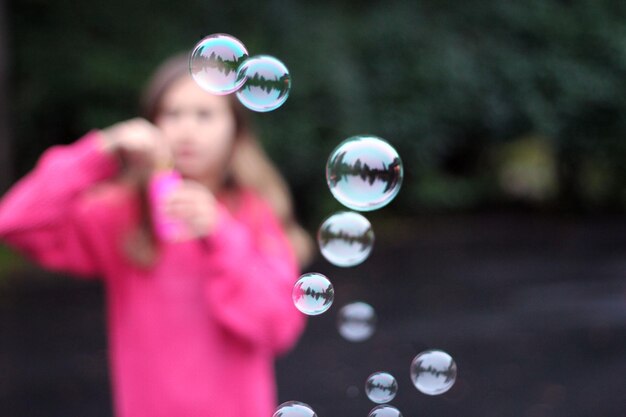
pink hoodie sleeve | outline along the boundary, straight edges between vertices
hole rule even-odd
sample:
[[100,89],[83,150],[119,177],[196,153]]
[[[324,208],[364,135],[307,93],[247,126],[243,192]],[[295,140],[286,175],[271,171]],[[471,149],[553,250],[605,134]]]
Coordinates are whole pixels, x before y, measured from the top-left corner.
[[255,217],[258,229],[253,232],[250,227],[232,216],[224,207],[220,206],[220,221],[218,227],[207,239],[210,252],[208,258],[212,274],[206,289],[210,309],[221,324],[235,334],[256,345],[267,347],[276,354],[284,352],[294,345],[305,324],[305,318],[293,305],[291,293],[294,284],[298,277],[298,268],[294,253],[280,225],[269,207],[258,198],[249,194],[245,200],[249,205],[245,211],[249,217]]
[[92,131],[71,145],[57,145],[50,148],[43,153],[34,169],[14,185],[0,201],[0,240],[14,247],[44,267],[87,277],[96,276],[100,271],[88,238],[95,219],[91,217],[90,209],[81,197],[81,193],[96,183],[112,176],[119,170],[118,159],[102,150],[98,131]]

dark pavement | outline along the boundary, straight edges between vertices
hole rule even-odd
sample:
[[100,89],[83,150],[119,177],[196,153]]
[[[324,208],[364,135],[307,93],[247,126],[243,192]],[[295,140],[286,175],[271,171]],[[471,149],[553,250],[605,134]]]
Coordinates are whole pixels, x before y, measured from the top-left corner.
[[[281,401],[298,400],[310,404],[320,417],[365,417],[373,405],[362,392],[366,377],[374,371],[388,371],[398,379],[399,393],[393,402],[406,416],[471,417],[584,417],[588,416],[625,417],[626,409],[626,218],[574,218],[502,214],[434,217],[383,223],[374,214],[371,220],[378,237],[372,255],[362,266],[346,269],[335,268],[320,258],[309,270],[326,274],[335,286],[336,298],[333,306],[325,315],[310,318],[306,333],[294,351],[277,363]],[[111,416],[107,370],[102,291],[100,285],[33,270],[12,274],[0,284],[0,415],[8,417]],[[446,395],[431,397],[418,393],[409,380],[409,363],[418,352],[432,348],[444,349],[456,359],[459,375],[457,383]],[[341,339],[335,327],[336,313],[342,305],[357,299],[370,303],[378,313],[378,329],[370,341],[354,344]]]

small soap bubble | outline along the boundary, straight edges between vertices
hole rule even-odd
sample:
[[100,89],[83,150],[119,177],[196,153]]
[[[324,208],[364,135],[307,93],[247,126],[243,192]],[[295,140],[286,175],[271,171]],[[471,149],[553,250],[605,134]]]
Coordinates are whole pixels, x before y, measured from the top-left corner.
[[413,360],[411,364],[410,371],[411,379],[416,388],[423,393],[429,395],[437,395],[445,393],[454,385],[457,375],[457,367],[455,362],[451,356],[445,352],[440,350],[428,350],[417,355]]
[[358,397],[360,392],[358,387],[352,385],[347,388],[346,393],[347,397],[353,399]]
[[353,342],[361,342],[370,338],[373,334],[375,330],[377,318],[373,307],[366,303],[362,302],[355,302],[346,305],[339,310],[337,324],[340,335],[347,340]]
[[275,412],[274,411],[273,417],[317,417],[316,413],[313,410],[310,406],[304,403],[296,401],[288,401],[278,406]]
[[396,379],[390,374],[386,372],[377,372],[370,375],[366,380],[365,389],[368,398],[372,401],[379,404],[387,403],[395,398],[398,390],[398,385]]
[[236,94],[241,103],[249,109],[258,112],[268,112],[276,109],[285,103],[288,97],[291,86],[291,77],[288,70],[284,64],[274,57],[267,55],[260,55],[249,58],[239,66],[237,78],[243,80],[243,86],[238,90]]
[[303,313],[309,315],[318,315],[323,313],[329,309],[333,302],[334,298],[334,289],[331,283],[326,276],[318,273],[306,273],[300,277],[294,286],[292,294],[293,301],[297,309]]
[[336,199],[348,208],[359,211],[369,211],[378,209],[388,204],[399,192],[403,178],[403,165],[397,152],[389,143],[379,137],[368,135],[361,135],[351,137],[345,140],[334,149],[327,162],[326,169],[327,182],[331,192]]
[[371,224],[365,217],[358,213],[352,212],[338,212],[327,218],[320,226],[317,237],[321,253],[328,261],[334,265],[342,267],[351,267],[359,264],[366,260],[372,250],[374,241],[374,234]]
[[198,85],[206,91],[218,95],[226,95],[236,91],[244,84],[245,79],[238,78],[238,69],[248,57],[248,53],[242,42],[232,36],[225,34],[213,34],[202,39],[194,48],[190,56],[189,67],[191,75]]
[[368,415],[368,417],[402,417],[402,415],[398,409],[392,406],[388,405],[381,405],[372,409]]

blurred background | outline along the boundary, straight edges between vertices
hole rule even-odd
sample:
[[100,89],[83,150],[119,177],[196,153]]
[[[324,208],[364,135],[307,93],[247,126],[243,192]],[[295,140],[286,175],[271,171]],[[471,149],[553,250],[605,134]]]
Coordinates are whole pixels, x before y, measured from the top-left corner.
[[[371,258],[357,268],[339,269],[319,257],[311,269],[329,276],[336,288],[335,306],[326,314],[311,319],[306,333],[296,349],[277,363],[280,401],[297,400],[311,404],[320,416],[366,416],[373,405],[362,392],[367,375],[385,369],[397,378],[400,392],[393,402],[405,415],[472,416],[624,416],[626,405],[626,31],[626,2],[617,0],[431,1],[239,1],[235,2],[138,0],[132,1],[0,0],[0,187],[2,191],[32,168],[40,154],[52,144],[72,142],[92,128],[100,128],[136,116],[138,93],[154,68],[173,52],[188,51],[205,35],[224,31],[242,40],[252,54],[268,53],[281,59],[291,71],[293,86],[288,102],[275,112],[253,115],[264,146],[290,183],[300,219],[313,235],[324,217],[343,208],[329,193],[323,172],[329,153],[345,137],[370,132],[394,144],[404,162],[405,180],[400,193],[391,205],[368,215],[378,238]],[[3,416],[111,416],[101,287],[44,272],[2,247],[0,254],[0,400]],[[436,398],[418,393],[409,380],[409,363],[418,352],[440,347],[456,359],[460,375],[452,391]],[[356,300],[368,301],[378,312],[379,326],[371,340],[356,344],[344,341],[335,329],[336,312],[343,304]]]

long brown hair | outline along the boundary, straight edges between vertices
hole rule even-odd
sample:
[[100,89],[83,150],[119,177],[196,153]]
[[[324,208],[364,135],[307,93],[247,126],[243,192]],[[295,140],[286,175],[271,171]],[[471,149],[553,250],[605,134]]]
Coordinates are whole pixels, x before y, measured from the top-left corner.
[[[287,184],[265,153],[253,131],[248,112],[232,94],[228,98],[235,118],[236,128],[235,148],[230,161],[230,169],[224,186],[234,192],[243,188],[252,189],[269,204],[280,221],[295,252],[301,268],[313,259],[313,244],[310,235],[303,230],[294,217],[292,199]],[[141,219],[137,229],[133,231],[125,243],[124,251],[131,260],[139,266],[146,267],[153,265],[158,253],[158,243],[152,227],[151,213],[147,192],[148,172],[135,177],[135,185],[139,190]],[[144,88],[140,104],[141,116],[154,124],[159,115],[163,96],[174,83],[184,77],[190,77],[188,66],[188,54],[179,54],[165,61],[154,73]]]

